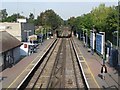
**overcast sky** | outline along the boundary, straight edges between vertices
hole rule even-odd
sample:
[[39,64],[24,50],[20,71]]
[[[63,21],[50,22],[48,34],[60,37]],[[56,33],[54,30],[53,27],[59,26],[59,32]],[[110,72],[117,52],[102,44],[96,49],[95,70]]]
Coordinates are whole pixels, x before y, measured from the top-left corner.
[[62,1],[57,0],[53,0],[48,2],[47,0],[44,0],[44,3],[43,0],[39,1],[41,0],[2,0],[2,7],[0,4],[0,9],[7,9],[8,14],[11,15],[11,14],[19,12],[21,14],[28,17],[30,12],[34,13],[37,18],[37,15],[40,15],[40,13],[48,9],[52,9],[53,10],[65,20],[67,20],[69,17],[76,16],[74,17],[79,16],[83,14],[88,13],[95,7],[99,6],[99,4],[104,3],[105,3],[106,6],[111,6],[116,5],[114,6],[118,5],[118,0],[106,0],[102,1],[104,0],[99,0],[99,2],[98,2],[95,0],[72,0],[67,1],[67,0],[66,1],[60,0]]

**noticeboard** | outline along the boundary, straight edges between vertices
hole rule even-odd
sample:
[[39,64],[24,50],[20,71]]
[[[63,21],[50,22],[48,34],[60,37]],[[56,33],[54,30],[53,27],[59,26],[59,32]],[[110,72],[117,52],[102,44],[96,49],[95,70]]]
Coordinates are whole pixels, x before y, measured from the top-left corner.
[[103,51],[104,47],[104,34],[101,34],[97,33],[96,36],[96,51],[101,54],[103,55],[104,49]]

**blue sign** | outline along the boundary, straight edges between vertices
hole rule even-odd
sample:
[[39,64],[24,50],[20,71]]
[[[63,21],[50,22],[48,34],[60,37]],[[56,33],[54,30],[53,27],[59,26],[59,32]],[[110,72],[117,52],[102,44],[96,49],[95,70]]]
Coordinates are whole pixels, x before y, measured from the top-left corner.
[[103,50],[104,42],[103,44],[104,40],[104,35],[102,34],[97,34],[96,37],[96,51],[101,54],[103,55]]

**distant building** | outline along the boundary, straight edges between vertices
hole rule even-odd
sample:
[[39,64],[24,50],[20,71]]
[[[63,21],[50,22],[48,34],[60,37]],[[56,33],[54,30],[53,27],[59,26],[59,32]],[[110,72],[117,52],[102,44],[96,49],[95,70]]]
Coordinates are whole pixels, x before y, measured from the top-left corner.
[[28,21],[25,19],[17,19],[17,22],[20,23],[26,23]]
[[28,39],[28,36],[33,35],[35,30],[35,28],[33,24],[29,23],[16,23],[2,22],[4,23],[0,23],[0,30],[5,30],[6,31],[15,37],[19,40],[23,42],[24,41],[25,43]]
[[4,31],[0,31],[0,68],[4,69],[8,67],[9,67],[14,64],[20,60],[20,47],[22,44],[20,41],[13,36],[8,33],[9,32]]
[[29,36],[32,35],[34,35],[35,31],[35,26],[33,24],[29,23],[21,23],[21,37],[23,42],[26,42],[27,41]]

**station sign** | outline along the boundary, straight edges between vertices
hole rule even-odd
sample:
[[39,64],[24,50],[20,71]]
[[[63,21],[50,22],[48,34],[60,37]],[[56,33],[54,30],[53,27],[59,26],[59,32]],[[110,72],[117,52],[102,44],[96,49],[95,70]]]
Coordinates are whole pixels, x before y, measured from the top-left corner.
[[104,53],[104,47],[105,39],[104,41],[105,36],[104,33],[97,33],[96,36],[96,50],[98,53],[103,55]]

